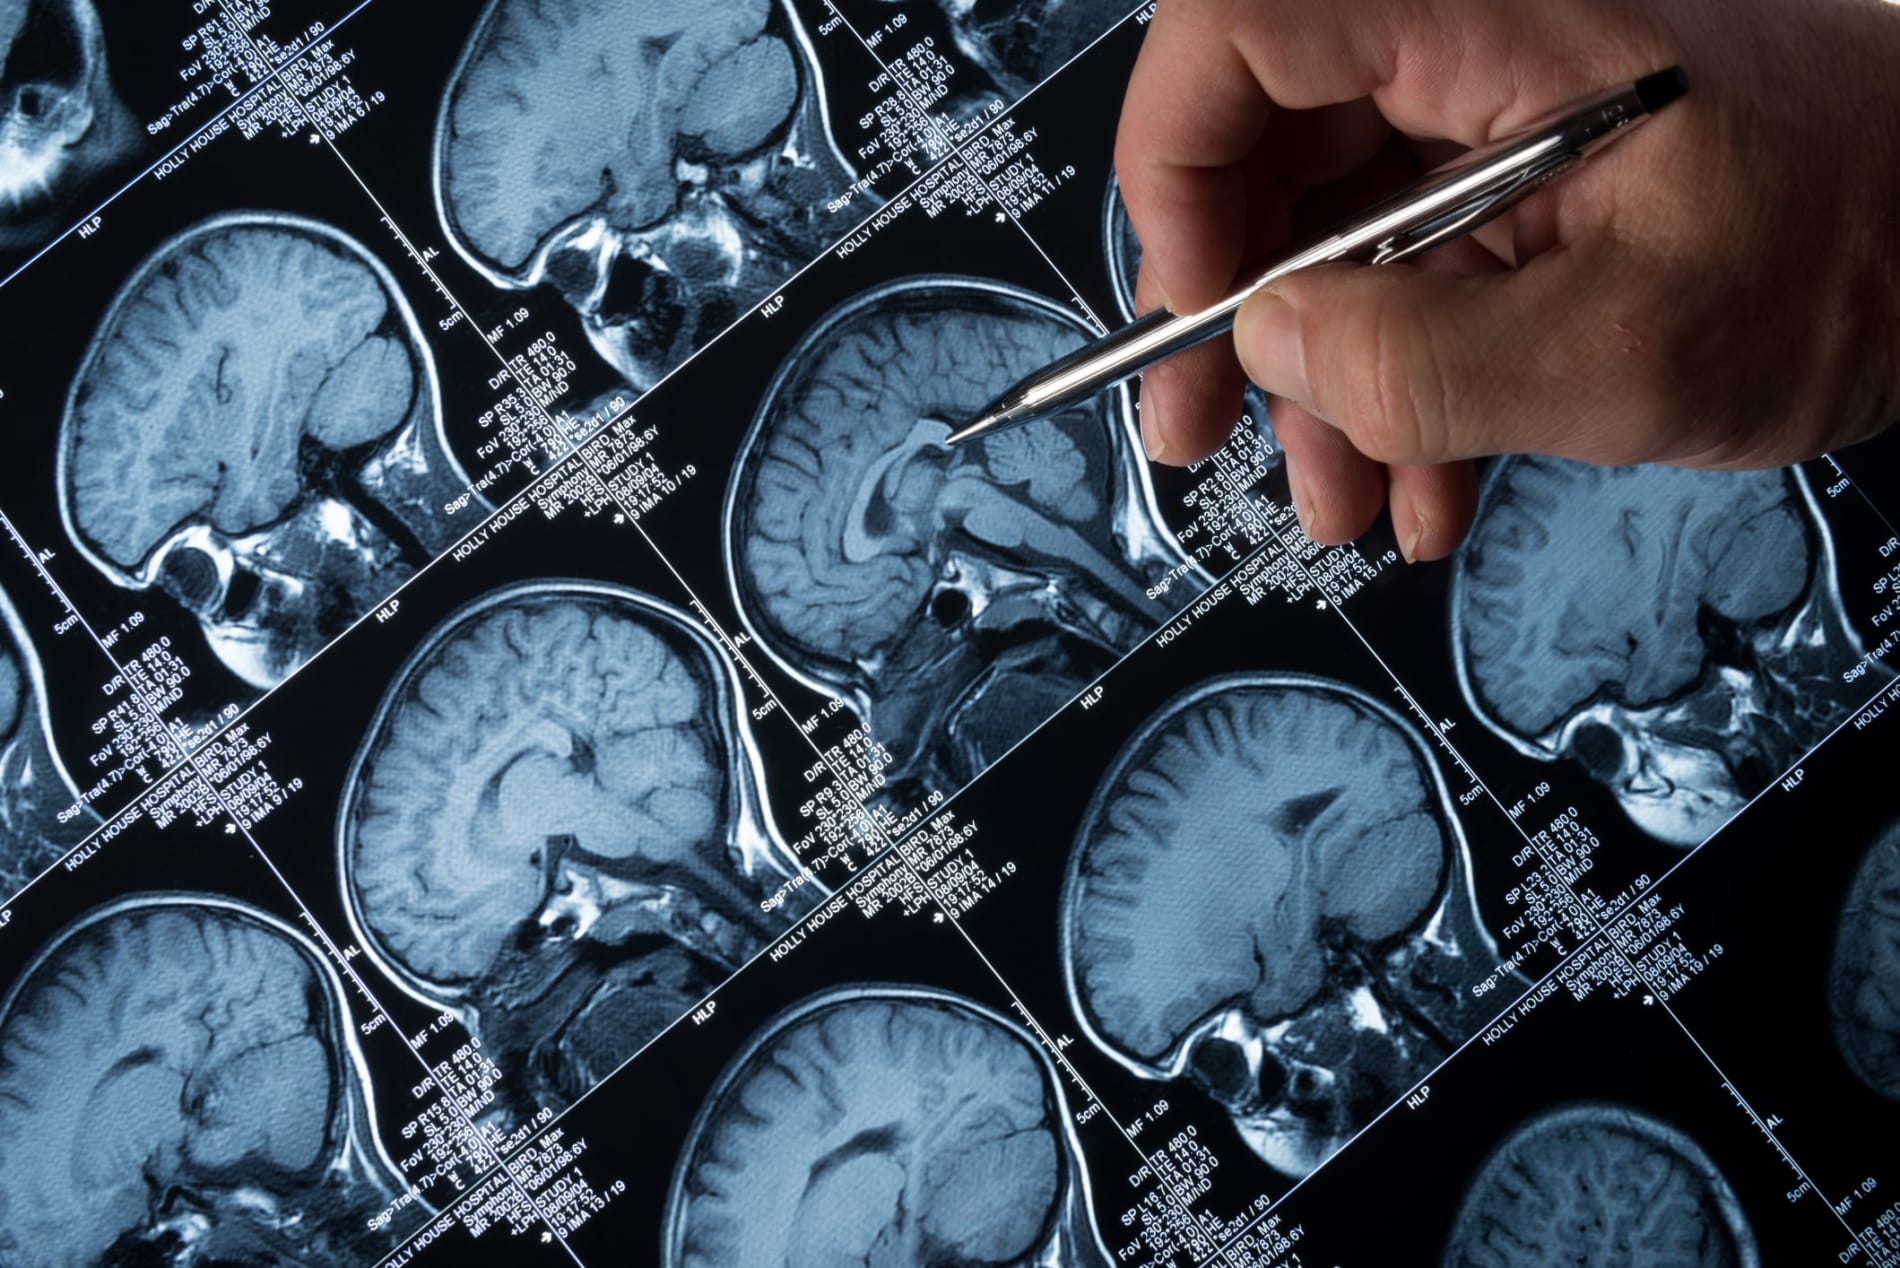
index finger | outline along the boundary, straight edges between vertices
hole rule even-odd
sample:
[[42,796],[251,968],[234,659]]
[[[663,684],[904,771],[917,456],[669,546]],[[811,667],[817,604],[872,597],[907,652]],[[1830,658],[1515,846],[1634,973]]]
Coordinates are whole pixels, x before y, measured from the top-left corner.
[[1117,135],[1115,165],[1122,196],[1142,249],[1142,271],[1174,311],[1192,311],[1215,301],[1238,270],[1246,226],[1245,179],[1241,164],[1259,142],[1273,108],[1227,29],[1214,28],[1208,21],[1213,5],[1182,9],[1162,5],[1156,10],[1130,78]]
[[[1163,0],[1157,7],[1131,75],[1117,135],[1116,166],[1123,196],[1155,283],[1176,312],[1200,308],[1220,298],[1239,269],[1249,226],[1283,209],[1257,205],[1265,198],[1291,202],[1292,191],[1248,171],[1275,107],[1302,109],[1364,98],[1379,84],[1376,54],[1387,46],[1373,18],[1392,6],[1320,18],[1315,5],[1245,3],[1238,0]],[[1297,46],[1300,77],[1285,72],[1290,47]],[[1339,3],[1326,9],[1364,10],[1362,5]]]

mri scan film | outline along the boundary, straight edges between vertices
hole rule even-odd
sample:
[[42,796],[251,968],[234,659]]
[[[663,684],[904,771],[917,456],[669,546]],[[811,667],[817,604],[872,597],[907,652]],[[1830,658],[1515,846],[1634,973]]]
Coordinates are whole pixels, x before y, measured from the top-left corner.
[[815,1268],[833,1265],[1063,1265],[1067,1268],[1108,1268],[1091,1221],[1089,1196],[1054,1069],[1027,1032],[972,1002],[948,994],[867,985],[808,1000],[767,1026],[727,1068],[700,1111],[676,1170],[665,1217],[665,1262],[668,1268]]
[[[1185,468],[1145,457],[1134,379],[1026,427],[946,444],[1005,388],[1131,320],[1142,253],[1116,183],[1117,122],[1136,61],[1192,25],[1189,0],[0,0],[0,542],[0,1268],[1407,1268],[1419,1264],[1900,1268],[1900,810],[1891,801],[1900,687],[1900,430],[1787,471],[1710,473],[1487,458],[1472,482],[1475,531],[1456,557],[1408,566],[1388,518],[1336,548],[1297,532],[1280,401],[1236,390],[1227,442]],[[1286,138],[1366,124],[1349,104],[1275,114],[1259,137],[1275,167]],[[1664,119],[1610,158],[1636,182],[1671,142]],[[1721,95],[1690,66],[1684,121]],[[1311,192],[1350,211],[1351,176]]]
[[760,899],[795,867],[760,807],[757,762],[727,660],[689,618],[630,589],[550,580],[500,590],[453,615],[428,636],[389,689],[357,757],[338,818],[340,873],[365,940],[421,998],[458,1013],[525,1099],[514,1111],[570,1104],[752,956],[799,911],[761,912]]
[[1145,592],[1173,568],[1199,577],[1162,526],[1119,391],[1044,422],[950,449],[943,440],[1017,378],[1081,344],[1087,329],[1050,302],[995,283],[925,276],[867,293],[818,323],[781,367],[744,444],[727,495],[727,550],[735,598],[756,638],[772,656],[818,690],[847,701],[896,759],[888,775],[900,792],[962,786],[1160,624],[1171,611]]
[[211,649],[231,672],[260,691],[274,686],[454,540],[432,512],[468,483],[445,445],[433,362],[414,317],[389,274],[360,244],[317,222],[279,215],[235,214],[200,223],[152,255],[122,288],[101,324],[71,390],[61,428],[59,495],[65,527],[92,565],[118,586],[162,593],[197,620]]
[[1519,457],[1499,460],[1487,477],[1475,526],[1456,559],[1451,621],[1460,682],[1473,708],[1490,727],[1530,757],[1572,760],[1610,790],[1633,822],[1660,841],[1683,847],[1697,846],[1854,710],[1891,672],[1877,665],[1869,682],[1843,679],[1865,650],[1845,619],[1836,587],[1831,539],[1799,471],[1702,472],[1666,467],[1605,468],[1555,459]]
[[1556,1110],[1522,1125],[1493,1152],[1469,1187],[1443,1257],[1444,1268],[1623,1268],[1627,1265],[1669,1265],[1673,1268],[1758,1268],[1761,1262],[1752,1232],[1728,1183],[1693,1140],[1637,1111],[1612,1105],[1578,1105]]
[[1471,895],[1466,848],[1448,797],[1420,740],[1392,712],[1345,685],[1304,678],[1242,675],[1205,682],[1166,705],[1126,743],[1098,785],[1070,856],[1061,912],[1064,965],[1075,1010],[1096,1045],[1145,1079],[1190,1081],[1222,1104],[1250,1149],[1292,1178],[1307,1175],[1439,1062],[1489,1014],[1476,1008],[1467,986],[1497,963],[1497,948],[1479,924]]
[[101,1264],[244,1264],[353,1265],[377,1260],[391,1245],[366,1222],[406,1187],[374,1135],[367,1085],[338,982],[315,945],[260,911],[208,896],[150,896],[94,912],[47,947],[0,1008],[0,1258],[20,1268],[81,1268]]
[[825,205],[856,179],[832,142],[820,74],[805,29],[789,7],[770,1],[624,6],[607,0],[493,0],[466,47],[440,110],[434,173],[440,214],[451,243],[497,287],[553,286],[580,316],[596,351],[636,390],[644,390],[761,299],[838,234],[825,220]]

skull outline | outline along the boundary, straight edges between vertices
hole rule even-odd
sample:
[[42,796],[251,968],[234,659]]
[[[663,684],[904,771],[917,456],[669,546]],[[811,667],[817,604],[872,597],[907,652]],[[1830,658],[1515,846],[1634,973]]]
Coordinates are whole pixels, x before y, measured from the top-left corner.
[[[1627,1253],[1641,1263],[1660,1254],[1670,1263],[1682,1263],[1669,1248],[1623,1243],[1613,1222],[1617,1201],[1637,1192],[1652,1200],[1659,1190],[1688,1178],[1701,1189],[1703,1212],[1728,1239],[1725,1246],[1715,1237],[1700,1239],[1698,1248],[1710,1256],[1684,1268],[1760,1268],[1761,1258],[1751,1226],[1732,1187],[1701,1146],[1680,1130],[1624,1104],[1586,1100],[1548,1109],[1519,1123],[1494,1145],[1474,1173],[1461,1200],[1442,1253],[1442,1268],[1482,1268],[1471,1252],[1496,1249],[1481,1231],[1488,1217],[1484,1199],[1517,1203],[1521,1214],[1527,1199],[1541,1208],[1534,1215],[1550,1222],[1544,1230],[1556,1236],[1565,1264],[1595,1265],[1594,1251],[1605,1247],[1606,1239],[1619,1239],[1610,1251],[1619,1263]],[[1643,1149],[1674,1159],[1651,1189],[1628,1179],[1617,1191],[1585,1182],[1576,1171],[1603,1160],[1589,1158],[1578,1135],[1595,1132],[1599,1138],[1620,1134]],[[1549,1134],[1558,1135],[1568,1173],[1551,1176],[1542,1184],[1535,1168],[1546,1159],[1522,1157]],[[1563,1214],[1549,1200],[1569,1193],[1594,1202],[1589,1218],[1560,1221]],[[1514,1234],[1504,1262],[1519,1265],[1536,1230],[1526,1235],[1519,1220],[1510,1220]],[[1657,1218],[1652,1214],[1646,1221],[1650,1237],[1686,1226],[1682,1219]]]
[[[1175,574],[1197,596],[1213,579],[1177,543],[1165,525],[1145,463],[1138,459],[1131,401],[1124,385],[1074,412],[1107,413],[1088,420],[1088,436],[1104,435],[1108,542],[1085,541],[1101,568],[1078,558],[1063,560],[1038,545],[1007,547],[969,529],[939,525],[925,547],[934,577],[922,601],[871,660],[802,642],[765,609],[746,559],[756,485],[784,415],[798,413],[799,382],[824,348],[864,325],[902,314],[987,313],[1027,320],[1050,319],[1085,339],[1093,332],[1071,311],[1037,293],[993,279],[924,273],[877,285],[837,305],[806,331],[773,373],[735,458],[721,509],[728,589],[748,637],[797,682],[825,697],[841,699],[896,757],[888,776],[898,796],[967,782],[1094,679],[1174,610],[1136,592],[1139,602],[1118,594],[1115,586]],[[1047,706],[1027,719],[1012,715],[994,684],[1009,680],[1039,688]],[[947,422],[927,419],[883,453],[930,451],[950,429]],[[851,505],[861,503],[870,473],[858,474]],[[902,692],[892,688],[893,670],[909,684]],[[954,597],[947,620],[939,602]],[[988,439],[970,447],[987,456]]]
[[[728,192],[770,202],[778,196],[745,187],[795,181],[802,185],[822,184],[823,199],[851,190],[870,213],[883,203],[875,193],[857,187],[858,174],[836,143],[817,48],[789,0],[768,0],[765,30],[786,42],[797,78],[797,103],[763,143],[744,153],[701,163],[671,154],[672,200],[660,219],[631,226],[614,224],[606,190],[590,204],[545,228],[516,267],[488,257],[462,228],[449,183],[456,128],[453,115],[478,57],[483,57],[510,0],[490,0],[458,55],[437,109],[431,160],[431,189],[439,223],[456,254],[497,290],[529,290],[548,283],[576,315],[596,352],[636,394],[648,390],[824,250],[833,236],[814,220],[826,203],[805,201],[761,216],[727,198]],[[627,271],[619,287],[636,286],[637,303],[609,302],[617,265]],[[705,254],[723,260],[724,278],[704,276]],[[721,303],[730,311],[706,331],[706,313]],[[722,189],[714,176],[726,177],[735,190]]]
[[[1496,946],[1477,909],[1470,851],[1448,790],[1426,743],[1394,712],[1356,687],[1308,674],[1238,672],[1203,681],[1170,697],[1122,742],[1091,794],[1067,858],[1059,903],[1059,951],[1070,1009],[1092,1046],[1129,1072],[1149,1082],[1189,1081],[1219,1106],[1249,1149],[1274,1169],[1296,1180],[1312,1172],[1449,1055],[1463,1037],[1489,1019],[1466,988],[1499,962]],[[1316,926],[1328,962],[1319,978],[1279,1016],[1254,1016],[1246,989],[1229,993],[1187,1025],[1169,1018],[1165,1048],[1152,1055],[1131,1051],[1132,1041],[1112,1035],[1092,1004],[1093,989],[1083,981],[1084,868],[1114,804],[1128,795],[1131,774],[1167,779],[1150,768],[1156,745],[1180,721],[1235,692],[1320,700],[1348,710],[1399,741],[1419,778],[1443,853],[1439,880],[1422,910],[1430,912],[1360,950],[1348,945],[1361,934]],[[1381,1066],[1354,1064],[1358,1033],[1376,1035],[1369,1056]],[[1251,956],[1264,967],[1264,950],[1256,939]],[[1297,871],[1287,878],[1291,885],[1307,882]]]
[[[456,608],[420,639],[393,676],[348,766],[335,822],[337,876],[352,934],[404,993],[435,1010],[453,1012],[510,1076],[525,1077],[530,1086],[515,1097],[540,1097],[539,1105],[567,1105],[628,1061],[691,1007],[681,1008],[623,1052],[597,1051],[589,1044],[620,1042],[626,1024],[646,1025],[655,1019],[651,1010],[629,1020],[624,1010],[642,1008],[640,973],[651,973],[648,994],[704,994],[724,979],[707,980],[708,969],[734,971],[779,931],[765,909],[733,916],[734,893],[797,880],[802,887],[773,905],[781,920],[795,919],[830,892],[804,871],[779,835],[764,796],[764,765],[748,726],[738,672],[688,617],[651,596],[615,583],[568,578],[540,578],[501,586]],[[707,710],[721,739],[724,782],[716,860],[731,873],[719,880],[731,893],[698,896],[676,866],[628,876],[551,840],[541,865],[540,893],[532,912],[514,917],[515,941],[466,982],[430,979],[387,941],[367,911],[353,862],[369,767],[388,740],[392,716],[419,677],[461,633],[490,616],[532,600],[596,603],[620,619],[639,623],[689,666],[713,700]],[[529,1113],[536,1105],[502,1104],[499,1114]],[[600,1069],[595,1057],[613,1057],[612,1067]]]
[[[281,212],[232,211],[207,218],[174,235],[145,257],[109,302],[65,397],[54,471],[62,526],[83,559],[121,590],[160,592],[200,627],[209,648],[234,675],[260,692],[272,689],[371,611],[412,573],[449,546],[455,535],[432,519],[431,508],[466,490],[469,482],[449,446],[433,353],[400,285],[382,261],[348,234],[320,221]],[[381,322],[398,332],[414,378],[410,408],[397,426],[365,442],[325,453],[361,453],[353,471],[325,474],[342,487],[315,489],[305,483],[304,452],[295,454],[297,489],[270,522],[232,535],[215,526],[206,507],[194,507],[149,547],[136,571],[120,563],[81,528],[74,465],[83,411],[100,373],[99,363],[120,337],[130,306],[141,302],[155,275],[203,244],[253,231],[310,243],[367,272],[386,306]],[[485,514],[489,504],[472,493],[473,504]]]
[[[1688,850],[1706,841],[1871,694],[1841,680],[1835,669],[1864,659],[1864,645],[1847,616],[1840,593],[1834,539],[1804,472],[1798,466],[1781,469],[1782,502],[1795,518],[1808,553],[1806,582],[1789,605],[1751,624],[1764,627],[1750,634],[1739,619],[1723,617],[1737,632],[1739,666],[1719,661],[1713,634],[1697,629],[1703,655],[1695,678],[1669,698],[1641,709],[1624,704],[1618,684],[1596,681],[1588,698],[1568,705],[1551,726],[1536,736],[1524,735],[1488,703],[1471,661],[1472,554],[1481,548],[1487,516],[1508,494],[1509,477],[1536,464],[1563,472],[1583,465],[1508,456],[1495,463],[1483,481],[1471,536],[1455,558],[1448,598],[1454,670],[1460,694],[1485,728],[1524,756],[1546,763],[1569,758],[1607,790],[1634,826],[1664,845]],[[1688,479],[1751,479],[1765,472],[1697,473],[1655,468]],[[1876,662],[1865,671],[1876,684],[1891,680],[1893,671]],[[1799,734],[1784,721],[1791,718],[1808,730]]]
[[691,1206],[686,1197],[697,1153],[711,1123],[738,1082],[758,1058],[800,1025],[811,1023],[825,1013],[858,1004],[886,1004],[927,1007],[969,1017],[1006,1035],[1028,1054],[1042,1077],[1050,1120],[1061,1136],[1062,1170],[1060,1199],[1054,1204],[1044,1238],[1028,1257],[1008,1261],[1023,1268],[1106,1268],[1112,1262],[1100,1244],[1096,1228],[1091,1181],[1061,1087],[1060,1075],[1042,1044],[1012,1019],[974,1000],[943,989],[905,983],[869,982],[829,988],[787,1006],[764,1022],[728,1061],[705,1095],[685,1135],[667,1190],[662,1226],[662,1263],[668,1268],[682,1268]]
[[[341,1247],[351,1252],[380,1253],[387,1221],[364,1223],[364,1211],[413,1203],[426,1216],[434,1207],[411,1191],[383,1146],[377,1127],[374,1085],[349,1016],[343,984],[329,959],[298,930],[271,912],[223,895],[183,891],[148,891],[128,895],[83,913],[48,941],[0,1000],[0,1036],[10,1028],[19,1003],[32,991],[66,986],[70,971],[53,984],[36,981],[71,943],[100,933],[115,922],[161,919],[177,914],[218,920],[274,939],[288,950],[321,991],[320,1019],[329,1029],[323,1038],[336,1098],[324,1131],[323,1162],[307,1182],[285,1194],[258,1175],[250,1154],[219,1167],[155,1147],[144,1160],[148,1168],[197,1167],[197,1182],[158,1185],[151,1173],[141,1177],[149,1194],[142,1224],[121,1229],[111,1251],[149,1254],[160,1245],[181,1264],[248,1261],[255,1255],[302,1259],[302,1252],[314,1251],[323,1259]],[[194,1116],[199,1132],[209,1136],[219,1130],[217,1099],[231,1089],[221,1084],[179,1104],[178,1113]],[[311,1204],[286,1214],[279,1209],[292,1200]]]

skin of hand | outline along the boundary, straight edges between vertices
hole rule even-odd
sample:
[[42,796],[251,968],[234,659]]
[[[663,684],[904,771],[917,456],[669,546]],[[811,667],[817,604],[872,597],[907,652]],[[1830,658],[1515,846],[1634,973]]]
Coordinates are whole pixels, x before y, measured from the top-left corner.
[[1300,522],[1314,540],[1339,543],[1363,533],[1389,499],[1394,533],[1408,560],[1441,558],[1459,545],[1475,510],[1474,456],[1532,451],[1592,462],[1739,468],[1781,466],[1871,436],[1900,413],[1900,5],[1861,0],[1158,0],[1128,88],[1115,149],[1121,192],[1143,249],[1137,305],[1189,312],[1215,302],[1245,271],[1297,235],[1359,208],[1452,153],[1512,133],[1551,110],[1675,64],[1686,70],[1691,89],[1626,137],[1473,235],[1409,264],[1324,266],[1279,281],[1242,306],[1231,341],[1216,340],[1147,370],[1141,387],[1143,443],[1157,462],[1192,463],[1220,446],[1240,412],[1241,371],[1268,392]]

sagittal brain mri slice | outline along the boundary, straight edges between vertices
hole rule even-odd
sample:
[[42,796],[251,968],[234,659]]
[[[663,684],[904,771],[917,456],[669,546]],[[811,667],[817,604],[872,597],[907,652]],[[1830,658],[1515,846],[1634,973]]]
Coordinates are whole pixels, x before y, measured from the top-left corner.
[[742,447],[726,499],[727,560],[736,601],[752,633],[770,655],[817,689],[847,701],[894,758],[886,777],[899,795],[966,783],[1166,619],[1170,611],[1145,592],[1173,568],[1205,584],[1161,525],[1121,392],[1109,393],[1047,421],[951,449],[943,440],[1015,380],[1083,342],[1087,328],[1051,302],[1000,284],[946,276],[906,280],[860,296],[817,323],[779,368]]
[[[1119,193],[1118,182],[1111,178],[1104,202],[1104,249],[1121,316],[1125,320],[1133,320],[1137,316],[1134,295],[1141,256],[1141,247]],[[1242,398],[1243,414],[1228,445],[1243,445],[1254,453],[1257,466],[1279,466],[1282,460],[1277,440],[1272,428],[1266,396],[1255,385],[1247,383]]]
[[1466,698],[1484,722],[1521,751],[1542,760],[1571,759],[1610,791],[1636,826],[1673,847],[1698,846],[1892,676],[1877,664],[1858,682],[1842,680],[1864,653],[1843,612],[1835,580],[1831,537],[1798,470],[1711,473],[1666,467],[1605,468],[1536,456],[1502,459],[1488,472],[1474,529],[1453,563],[1452,624],[1457,671]]
[[338,816],[339,860],[353,919],[368,946],[416,995],[459,1015],[508,1077],[509,1115],[568,1105],[695,1004],[804,911],[796,902],[762,915],[760,900],[796,869],[760,806],[758,764],[728,661],[688,617],[630,589],[576,580],[509,586],[452,615],[427,636],[388,690],[354,762]]
[[1757,1268],[1761,1261],[1751,1229],[1731,1188],[1700,1147],[1679,1132],[1629,1107],[1582,1103],[1553,1110],[1523,1124],[1497,1146],[1468,1187],[1441,1260],[1445,1268]]
[[830,1268],[835,1265],[911,1268],[1061,1264],[1066,1268],[1107,1268],[1109,1261],[1094,1233],[1088,1187],[1054,1069],[1031,1036],[997,1014],[953,994],[879,984],[843,989],[805,1001],[765,1026],[721,1075],[695,1120],[676,1168],[663,1222],[666,1268]]
[[406,1188],[375,1136],[367,1078],[352,1037],[340,984],[316,946],[290,927],[255,909],[211,896],[144,896],[88,915],[41,953],[0,1008],[0,1258],[16,1268],[86,1268],[97,1264],[182,1265],[245,1264],[351,1265],[374,1262],[392,1248],[367,1222]]
[[53,745],[45,683],[38,656],[9,597],[0,590],[0,900],[15,893],[81,841],[99,822],[97,815],[83,804]]
[[211,649],[233,674],[260,690],[272,688],[454,540],[434,510],[467,487],[443,437],[435,369],[416,320],[387,270],[358,243],[326,225],[285,215],[245,213],[215,218],[182,233],[145,261],[113,300],[70,391],[61,428],[58,487],[65,529],[96,569],[122,588],[163,593],[198,622]]
[[1210,680],[1165,704],[1120,750],[1097,787],[1069,855],[1060,910],[1062,954],[1072,1005],[1092,1042],[1142,1078],[1189,1081],[1221,1104],[1248,1147],[1275,1169],[1297,1179],[1312,1171],[1441,1061],[1484,1020],[1468,988],[1499,960],[1473,904],[1466,848],[1449,799],[1421,739],[1386,708],[1346,685],[1310,678],[1246,674]]
[[750,308],[839,235],[824,208],[856,179],[831,140],[820,74],[805,30],[787,6],[766,0],[626,5],[606,0],[493,0],[474,31],[443,99],[437,125],[435,177],[439,215],[455,248],[497,287],[523,289],[547,283],[578,313],[595,349],[636,390],[644,390]]
[[123,167],[136,152],[140,128],[112,86],[100,21],[91,0],[0,0],[0,250],[14,251],[35,247],[86,210],[83,200],[105,174]]
[[1828,988],[1829,1012],[1836,1046],[1852,1073],[1870,1090],[1892,1101],[1900,1101],[1900,823],[1894,823],[1880,834],[1861,860],[1842,909],[1830,967]]

